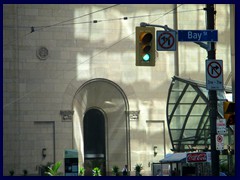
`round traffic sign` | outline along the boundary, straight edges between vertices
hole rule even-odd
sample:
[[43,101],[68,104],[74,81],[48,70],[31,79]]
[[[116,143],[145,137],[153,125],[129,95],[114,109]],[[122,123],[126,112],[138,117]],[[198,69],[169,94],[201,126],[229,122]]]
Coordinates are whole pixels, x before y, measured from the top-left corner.
[[221,135],[217,135],[217,138],[216,138],[219,143],[222,143],[223,139],[223,136]]
[[208,73],[210,77],[214,78],[218,78],[221,74],[222,73],[222,69],[221,65],[217,62],[214,61],[210,63],[209,64],[207,68]]
[[171,33],[167,32],[163,32],[163,34],[162,32],[158,38],[158,43],[160,47],[164,49],[168,49],[172,48],[173,44],[174,46],[174,41],[175,43],[174,37]]

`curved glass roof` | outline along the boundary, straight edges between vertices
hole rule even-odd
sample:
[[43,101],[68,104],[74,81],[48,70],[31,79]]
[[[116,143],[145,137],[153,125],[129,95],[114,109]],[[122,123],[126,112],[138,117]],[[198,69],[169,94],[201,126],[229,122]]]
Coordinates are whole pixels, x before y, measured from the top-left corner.
[[[209,105],[208,96],[208,91],[205,84],[191,80],[184,79],[176,76],[173,76],[169,91],[167,105],[167,122],[171,141],[174,152],[180,152],[191,151],[197,149],[202,149],[203,150],[210,147],[210,127],[209,112],[208,103]],[[218,117],[223,117],[223,110],[222,101],[226,101],[225,93],[222,89],[217,91],[218,101]]]

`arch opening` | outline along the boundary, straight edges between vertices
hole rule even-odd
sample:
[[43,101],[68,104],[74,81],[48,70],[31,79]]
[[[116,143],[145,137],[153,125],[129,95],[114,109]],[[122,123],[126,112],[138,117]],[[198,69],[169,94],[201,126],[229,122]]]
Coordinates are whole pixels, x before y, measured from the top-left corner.
[[[111,173],[111,168],[116,164],[120,167],[126,164],[130,165],[129,148],[129,121],[127,112],[129,108],[126,96],[122,89],[114,82],[104,79],[93,79],[83,84],[77,91],[74,97],[73,104],[74,115],[73,122],[73,126],[74,130],[73,135],[73,147],[79,151],[79,157],[80,165],[85,167],[89,163],[97,167],[101,166],[102,175],[107,175]],[[93,138],[97,136],[98,142]],[[92,134],[89,132],[95,132]]]

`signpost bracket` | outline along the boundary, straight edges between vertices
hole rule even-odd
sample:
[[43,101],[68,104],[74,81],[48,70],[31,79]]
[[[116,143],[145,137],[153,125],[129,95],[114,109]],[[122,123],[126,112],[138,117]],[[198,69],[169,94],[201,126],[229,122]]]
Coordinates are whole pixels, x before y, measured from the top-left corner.
[[[163,28],[165,31],[172,31],[176,32],[177,35],[178,33],[178,31],[170,28],[166,25],[162,26],[164,25],[148,24],[150,23],[141,22],[140,25],[142,27],[150,26]],[[208,44],[201,42],[195,42],[193,43],[197,44],[208,52],[209,51],[211,50],[211,43],[206,43]]]
[[166,25],[162,26],[164,25],[149,24],[144,22],[141,22],[140,25],[142,27],[151,26],[163,28],[165,31],[175,31],[177,34],[177,30],[172,29],[170,28]]
[[203,48],[207,51],[208,51],[212,48],[211,47],[210,43],[206,43],[208,44],[201,42],[194,42],[194,43],[199,45],[199,46]]

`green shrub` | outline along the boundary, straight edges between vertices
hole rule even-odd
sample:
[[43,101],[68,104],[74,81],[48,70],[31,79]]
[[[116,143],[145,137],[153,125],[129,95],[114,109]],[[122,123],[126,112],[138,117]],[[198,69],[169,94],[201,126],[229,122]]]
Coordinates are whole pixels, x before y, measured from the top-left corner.
[[101,176],[101,172],[100,168],[96,167],[92,170],[93,172],[93,176]]
[[134,169],[136,172],[136,176],[141,176],[141,173],[140,173],[143,168],[142,164],[136,164]]
[[85,172],[85,168],[84,167],[80,167],[79,170],[79,176],[84,176]]
[[10,176],[13,176],[14,174],[14,170],[10,170],[9,172]]
[[63,174],[60,172],[58,172],[59,169],[62,164],[62,163],[63,162],[59,161],[57,162],[51,166],[49,166],[47,167],[47,171],[44,173],[50,176],[59,176]]
[[117,166],[113,166],[112,168],[112,172],[116,175],[114,176],[119,176],[119,167]]

